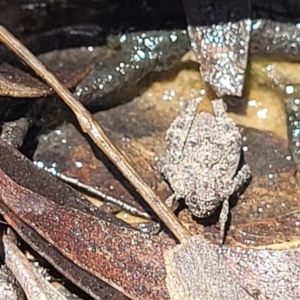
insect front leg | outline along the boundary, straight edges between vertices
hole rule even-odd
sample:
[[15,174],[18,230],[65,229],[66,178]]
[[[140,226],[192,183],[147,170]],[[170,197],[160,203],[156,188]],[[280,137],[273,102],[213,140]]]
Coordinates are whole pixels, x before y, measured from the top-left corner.
[[178,200],[175,198],[177,198],[175,193],[174,193],[168,197],[165,202],[168,207],[171,208],[176,200]]
[[249,165],[245,164],[244,164],[233,179],[232,189],[232,193],[236,192],[250,177],[251,175],[251,171]]
[[223,99],[216,99],[212,101],[212,107],[216,118],[222,118],[227,117],[227,106]]
[[174,192],[173,194],[168,197],[165,201],[165,203],[173,212],[177,209],[179,204],[178,200],[181,198],[178,194]]

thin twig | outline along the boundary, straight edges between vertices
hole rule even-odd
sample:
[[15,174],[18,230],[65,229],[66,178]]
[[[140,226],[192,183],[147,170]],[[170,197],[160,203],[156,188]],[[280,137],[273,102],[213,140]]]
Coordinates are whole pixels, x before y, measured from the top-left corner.
[[147,203],[181,243],[185,242],[191,235],[189,231],[183,226],[172,212],[168,208],[165,204],[143,180],[130,164],[128,161],[110,141],[101,127],[97,122],[78,100],[75,99],[68,89],[63,86],[51,72],[49,72],[43,64],[18,40],[3,26],[0,26],[0,41],[6,45],[10,49],[29,66],[34,70],[36,74],[42,78],[49,86],[53,88],[56,92],[70,108],[75,115],[83,131],[88,134],[98,147],[102,151],[127,179]]
[[85,184],[81,182],[77,179],[63,174],[61,173],[57,173],[54,175],[67,183],[75,186],[79,188],[83,189],[89,193],[103,199],[104,200],[111,203],[115,204],[119,206],[126,211],[127,211],[133,215],[134,215],[148,219],[151,219],[151,216],[147,213],[140,210],[133,206],[126,203],[121,200],[108,195],[93,187]]

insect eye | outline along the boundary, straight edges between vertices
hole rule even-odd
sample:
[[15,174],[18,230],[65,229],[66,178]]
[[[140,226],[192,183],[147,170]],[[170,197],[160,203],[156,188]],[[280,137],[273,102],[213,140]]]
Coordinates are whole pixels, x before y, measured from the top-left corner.
[[190,200],[191,204],[197,204],[198,200],[197,194],[194,190],[194,192],[192,192],[190,196]]

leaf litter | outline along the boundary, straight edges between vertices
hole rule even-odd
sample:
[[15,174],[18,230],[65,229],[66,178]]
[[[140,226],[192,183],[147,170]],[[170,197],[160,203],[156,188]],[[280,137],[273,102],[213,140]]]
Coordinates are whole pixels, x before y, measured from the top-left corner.
[[[300,265],[297,261],[298,253],[297,249],[298,245],[299,236],[295,227],[291,228],[291,224],[295,225],[298,218],[293,212],[297,212],[298,207],[296,202],[290,206],[286,206],[291,202],[292,198],[297,200],[295,194],[297,194],[298,186],[292,176],[295,168],[290,158],[290,154],[286,148],[282,147],[282,151],[278,153],[278,149],[269,152],[273,155],[273,159],[279,156],[282,160],[282,165],[278,159],[274,160],[275,167],[271,164],[265,163],[263,168],[260,169],[257,162],[257,181],[253,180],[252,184],[249,188],[257,191],[257,187],[262,191],[270,194],[270,202],[277,196],[278,204],[282,204],[281,198],[291,189],[296,192],[285,198],[283,208],[287,207],[286,210],[276,212],[272,208],[273,215],[268,215],[267,210],[258,206],[251,211],[252,206],[251,201],[258,201],[258,199],[253,199],[251,192],[249,192],[249,200],[239,201],[232,211],[232,215],[236,217],[233,221],[231,230],[235,228],[234,222],[238,223],[239,214],[234,214],[233,211],[243,204],[245,210],[249,217],[249,223],[253,222],[253,218],[258,217],[255,213],[260,212],[263,220],[266,216],[273,220],[280,213],[284,215],[283,222],[285,231],[282,236],[276,239],[276,235],[266,240],[262,239],[255,244],[247,242],[247,238],[252,234],[245,234],[246,238],[241,240],[234,239],[234,234],[229,235],[229,241],[228,246],[223,249],[222,257],[220,267],[227,269],[233,268],[233,272],[239,271],[243,276],[237,275],[237,277],[231,276],[238,279],[240,284],[238,291],[244,295],[272,297],[278,299],[284,295],[291,297],[299,294],[299,289],[295,283],[290,283],[293,287],[288,294],[286,290],[289,286],[284,285],[277,290],[273,283],[281,278],[282,282],[289,283],[285,275],[280,270],[282,266],[286,266],[294,276],[293,278],[298,278],[298,271],[296,267]],[[143,163],[140,167],[143,178],[155,187],[156,185],[151,178],[150,173],[155,174],[155,169],[157,158],[164,153],[164,134],[169,122],[165,117],[170,115],[170,119],[179,114],[183,102],[182,95],[176,105],[174,105],[174,100],[179,93],[166,89],[164,91],[167,100],[161,101],[162,97],[158,100],[158,105],[153,104],[153,97],[147,104],[147,97],[151,98],[149,90],[145,98],[140,97],[128,104],[121,106],[117,107],[106,112],[95,114],[101,118],[100,122],[108,134],[110,139],[129,157],[129,160],[139,168],[137,161],[137,154],[143,157]],[[176,247],[191,247],[191,250],[196,245],[196,251],[200,244],[205,248],[202,253],[211,254],[213,260],[218,249],[204,239],[200,236],[190,240],[185,244]],[[262,274],[257,266],[257,261],[260,261],[262,269],[267,260],[272,265],[271,269],[274,273],[276,277],[272,279],[271,274],[266,274],[270,277],[266,281],[266,286],[260,286],[258,281]],[[287,145],[286,140],[281,140],[273,134],[267,141],[267,148],[273,145]],[[247,152],[251,154],[256,158],[263,154],[261,150],[263,146],[252,152],[251,150],[246,151],[245,159],[252,167],[250,158],[247,158]],[[165,256],[169,255],[169,260],[176,260],[176,256],[185,253],[181,250],[176,252],[174,248],[174,252],[166,252]],[[274,229],[267,220],[265,228],[264,236],[268,236]],[[215,226],[208,226],[201,230],[206,232],[205,234],[207,238],[214,240],[214,234],[206,230]],[[244,146],[249,148],[252,144],[248,136],[252,134],[250,129],[244,134],[247,141]],[[250,282],[243,282],[244,273],[250,268],[251,270],[251,263],[254,271],[248,271]],[[276,126],[271,121],[268,126],[274,130],[279,136],[284,136],[283,131],[276,132]],[[256,138],[261,141],[265,141],[265,137],[263,132],[256,132]],[[199,262],[199,270],[203,270],[208,268],[213,269],[213,263],[204,266]],[[169,190],[167,186],[157,174],[154,181],[161,182],[165,190]],[[120,112],[126,112],[128,117],[123,120],[117,119]],[[175,264],[173,262],[172,267],[180,269],[182,260],[177,260]],[[216,288],[214,295],[219,297],[222,293],[220,289]],[[149,125],[148,121],[144,126],[142,120],[157,120]],[[291,265],[286,265],[287,256],[296,269],[293,269]],[[164,104],[169,114],[166,114],[161,111]],[[236,265],[237,261],[243,266],[239,269]],[[236,231],[238,236],[243,236],[244,233]],[[293,230],[296,232],[293,240],[291,238]],[[208,274],[204,274],[201,278],[204,280]],[[128,141],[124,146],[124,136]],[[195,90],[204,90],[202,86]],[[261,195],[258,191],[257,195],[261,200]],[[185,99],[189,99],[192,95],[188,95]],[[200,276],[197,273],[195,268],[195,276]],[[116,118],[110,118],[105,113]],[[213,254],[206,249],[212,249]],[[221,281],[222,276],[216,278]],[[285,218],[287,212],[290,216]],[[143,114],[138,115],[135,111]],[[116,123],[119,121],[123,121],[123,123]],[[243,215],[241,210],[240,216],[244,216]],[[168,270],[168,277],[171,273]],[[201,81],[198,77],[199,85]],[[193,225],[197,224],[193,220]],[[181,281],[181,283],[186,283],[186,281]],[[244,195],[247,195],[248,189]],[[237,115],[237,119],[241,118]],[[283,235],[285,239],[281,239]],[[275,265],[277,261],[279,265]],[[284,116],[284,111],[281,115]],[[237,259],[242,256],[242,259]],[[203,103],[205,106],[205,99]],[[272,185],[274,190],[272,192]],[[284,117],[282,119],[284,123]]]

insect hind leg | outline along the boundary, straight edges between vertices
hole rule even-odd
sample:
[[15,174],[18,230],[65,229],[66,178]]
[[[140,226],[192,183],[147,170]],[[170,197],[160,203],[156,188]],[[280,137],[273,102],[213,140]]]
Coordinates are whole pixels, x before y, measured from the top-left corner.
[[225,231],[228,218],[229,210],[229,201],[228,199],[224,199],[226,200],[222,203],[222,207],[219,219],[220,227],[220,236],[219,245],[222,246],[224,242],[225,235]]

